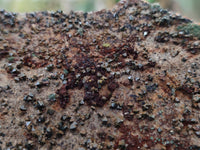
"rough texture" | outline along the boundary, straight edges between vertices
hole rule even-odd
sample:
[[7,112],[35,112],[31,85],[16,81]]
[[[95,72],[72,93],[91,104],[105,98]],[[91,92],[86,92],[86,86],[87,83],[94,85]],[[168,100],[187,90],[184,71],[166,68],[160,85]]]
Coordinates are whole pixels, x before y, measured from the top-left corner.
[[61,11],[32,13],[21,15],[0,10],[0,149],[50,149],[89,150],[124,149],[128,150],[145,149],[159,150],[164,149],[175,149],[179,150],[188,149],[200,150],[200,69],[200,41],[194,35],[177,28],[191,23],[191,21],[166,11],[157,6],[153,6],[138,0],[129,0],[118,3],[112,10],[106,10],[90,13],[72,12],[66,15]]

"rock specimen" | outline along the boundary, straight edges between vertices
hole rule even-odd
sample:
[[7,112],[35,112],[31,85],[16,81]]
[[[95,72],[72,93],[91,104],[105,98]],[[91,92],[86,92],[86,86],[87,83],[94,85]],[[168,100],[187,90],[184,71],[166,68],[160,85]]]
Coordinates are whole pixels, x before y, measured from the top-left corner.
[[189,20],[165,10],[156,5],[151,5],[139,0],[120,1],[112,10],[104,10],[90,13],[74,12],[65,15],[62,11],[52,12],[42,12],[22,14],[11,13],[4,10],[0,10],[0,149],[47,149],[90,150],[123,149],[127,150],[146,149],[175,149],[179,150],[188,149],[200,149],[200,39],[199,26],[194,24]]

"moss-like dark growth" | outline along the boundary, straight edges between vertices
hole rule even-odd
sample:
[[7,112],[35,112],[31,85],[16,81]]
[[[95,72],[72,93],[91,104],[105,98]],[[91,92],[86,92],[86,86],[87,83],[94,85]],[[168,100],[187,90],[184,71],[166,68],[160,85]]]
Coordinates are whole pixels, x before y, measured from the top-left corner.
[[190,34],[194,36],[199,38],[200,40],[200,25],[193,24],[189,23],[190,24],[182,25],[178,26],[177,29],[179,31],[183,31],[187,34]]

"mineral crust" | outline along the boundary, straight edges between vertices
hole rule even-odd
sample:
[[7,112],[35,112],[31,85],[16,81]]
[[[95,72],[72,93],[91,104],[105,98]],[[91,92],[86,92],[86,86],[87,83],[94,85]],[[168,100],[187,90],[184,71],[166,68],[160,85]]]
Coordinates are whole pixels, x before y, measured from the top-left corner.
[[[68,15],[61,11],[51,12],[40,12],[20,14],[0,10],[0,149],[47,150],[105,150],[109,149],[122,150],[162,150],[182,150],[187,149],[200,150],[200,31],[200,27],[191,21],[164,9],[157,5],[151,5],[139,0],[120,1],[113,9],[87,13],[71,11]],[[196,28],[191,30],[185,30],[187,26]]]

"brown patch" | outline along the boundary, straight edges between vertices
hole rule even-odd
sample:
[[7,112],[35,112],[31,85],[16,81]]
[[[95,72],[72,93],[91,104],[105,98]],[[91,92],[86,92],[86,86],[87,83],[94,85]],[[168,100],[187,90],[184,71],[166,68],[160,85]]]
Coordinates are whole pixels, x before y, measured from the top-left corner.
[[108,85],[108,89],[112,92],[119,87],[119,84],[117,82],[113,81],[114,82],[110,81]]
[[31,56],[25,56],[23,59],[23,61],[24,65],[29,67],[36,68],[43,67],[48,64],[46,63],[48,62],[43,61],[37,62],[39,61],[34,60]]
[[4,119],[4,117],[0,112],[0,119]]
[[60,110],[60,106],[59,102],[57,102],[52,105],[52,109],[56,111],[60,111],[61,109]]
[[64,109],[65,108],[67,103],[68,103],[70,98],[69,99],[69,95],[67,89],[67,85],[66,84],[62,85],[62,86],[59,90],[58,89],[56,93],[58,94],[58,98],[60,105],[60,107]]

